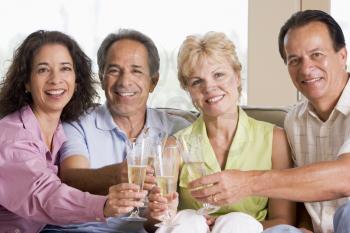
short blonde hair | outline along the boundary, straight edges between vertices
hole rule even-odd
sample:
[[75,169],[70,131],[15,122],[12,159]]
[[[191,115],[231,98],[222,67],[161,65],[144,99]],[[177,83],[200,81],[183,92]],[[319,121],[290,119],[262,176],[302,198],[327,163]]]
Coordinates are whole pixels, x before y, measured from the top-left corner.
[[[187,36],[185,40],[180,47],[177,59],[178,65],[178,78],[181,86],[185,91],[187,88],[187,80],[191,75],[195,66],[204,58],[209,57],[215,59],[220,62],[222,59],[226,59],[231,64],[234,71],[238,73],[240,79],[240,73],[242,69],[241,63],[239,62],[238,57],[236,53],[236,48],[233,42],[223,33],[210,31],[202,36],[198,35],[193,35]],[[241,91],[241,85],[238,88],[239,94]]]

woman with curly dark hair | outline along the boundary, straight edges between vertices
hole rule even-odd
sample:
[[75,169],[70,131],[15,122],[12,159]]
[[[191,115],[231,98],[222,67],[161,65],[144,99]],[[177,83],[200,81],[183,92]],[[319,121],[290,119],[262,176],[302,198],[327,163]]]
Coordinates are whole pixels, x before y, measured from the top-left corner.
[[[124,194],[120,190],[137,190],[138,186],[126,184],[115,185],[110,188],[108,197],[88,194],[63,184],[57,176],[57,167],[55,163],[59,149],[66,139],[61,122],[75,120],[93,105],[93,100],[97,95],[93,85],[94,83],[91,70],[91,62],[72,38],[60,32],[54,31],[36,31],[28,36],[15,52],[13,60],[0,90],[0,114],[3,118],[0,121],[0,228],[2,232],[39,232],[47,223],[56,224],[64,224],[103,220],[104,218],[126,213],[134,207],[143,204],[137,200],[126,206],[119,206],[118,201]],[[136,192],[138,198],[143,198],[145,194]]]
[[70,121],[75,120],[89,108],[93,105],[94,98],[97,98],[97,93],[94,88],[93,84],[94,82],[91,69],[91,60],[85,55],[76,42],[66,35],[60,32],[54,31],[49,32],[40,30],[28,36],[24,42],[19,47],[14,54],[13,62],[8,71],[5,79],[2,85],[0,95],[0,116],[4,116],[14,112],[26,105],[33,105],[33,100],[31,94],[26,90],[25,86],[30,80],[31,73],[33,72],[32,67],[33,58],[41,47],[46,44],[60,44],[65,46],[69,53],[73,61],[75,76],[76,89],[71,99],[64,108],[60,117],[62,121]]

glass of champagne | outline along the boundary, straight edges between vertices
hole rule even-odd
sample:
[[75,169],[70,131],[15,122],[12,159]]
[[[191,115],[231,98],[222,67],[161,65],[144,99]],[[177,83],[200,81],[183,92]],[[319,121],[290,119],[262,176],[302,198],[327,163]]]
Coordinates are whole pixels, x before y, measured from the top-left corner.
[[[146,148],[148,151],[148,161],[147,165],[152,168],[154,169],[154,162],[156,155],[156,151],[157,145],[161,145],[163,147],[167,139],[167,135],[165,131],[160,129],[161,128],[153,127],[147,127],[145,131],[144,129],[143,132],[141,136],[142,140],[146,143]],[[145,204],[143,208],[147,207],[148,205],[149,200],[148,199],[148,194],[145,198]]]
[[[134,184],[139,185],[140,189],[140,190],[137,191],[141,192],[143,190],[143,186],[145,179],[148,160],[149,150],[147,150],[145,141],[141,139],[141,142],[133,143],[127,154],[128,174],[128,182]],[[130,221],[146,221],[147,219],[139,216],[139,208],[137,207],[136,206],[129,216],[125,217],[122,217],[123,220]]]
[[[177,187],[177,183],[179,171],[180,153],[179,149],[177,145],[168,145],[164,147],[159,143],[156,147],[156,156],[154,161],[154,165],[156,177],[157,185],[160,189],[160,193],[162,197],[167,197],[171,195],[176,191]],[[172,208],[168,205],[167,209],[162,217],[161,222],[154,225],[158,227],[165,226],[175,226],[170,222],[176,213],[176,209]]]
[[[211,173],[205,162],[203,150],[203,140],[202,136],[198,135],[194,136],[195,135],[187,135],[185,136],[181,136],[180,139],[182,147],[182,154],[183,160],[190,177],[190,182],[203,176],[210,175]],[[197,210],[197,214],[206,215],[216,212],[221,208],[219,206],[213,205],[209,203],[202,203],[202,207]]]

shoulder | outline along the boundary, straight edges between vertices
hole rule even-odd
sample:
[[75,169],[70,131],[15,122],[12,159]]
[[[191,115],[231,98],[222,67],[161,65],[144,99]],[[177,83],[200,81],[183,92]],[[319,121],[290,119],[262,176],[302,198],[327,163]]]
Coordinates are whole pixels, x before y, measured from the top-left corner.
[[244,125],[249,129],[254,132],[272,132],[275,126],[275,125],[266,121],[261,121],[247,115],[246,112],[242,109],[240,109],[240,115],[239,124],[243,124]]
[[191,112],[177,109],[158,109],[150,108],[149,110],[153,116],[153,117],[158,119],[156,120],[161,123],[163,127],[167,129],[168,130],[170,134],[172,134],[190,125],[197,118],[195,114]]
[[23,124],[15,118],[8,117],[4,117],[0,122],[0,129],[1,127],[0,136],[0,159],[5,160],[18,161],[16,162],[24,161],[28,160],[31,155],[37,154],[42,152],[43,143],[36,138],[30,130],[24,128]]
[[0,135],[0,140],[3,144],[3,142],[8,142],[24,140],[25,139],[34,140],[32,133],[24,127],[24,125],[20,117],[19,113],[15,112],[6,116],[0,120],[0,130],[1,128]]
[[300,114],[306,111],[306,110],[308,106],[308,101],[306,100],[298,103],[291,107],[286,116],[285,121],[285,125],[297,120],[298,119]]
[[82,128],[91,126],[95,124],[96,118],[98,114],[100,114],[102,106],[103,105],[98,105],[98,106],[90,108],[87,112],[79,117],[78,120],[69,122],[63,122],[63,126],[65,130],[68,128],[74,127],[75,128],[79,127]]

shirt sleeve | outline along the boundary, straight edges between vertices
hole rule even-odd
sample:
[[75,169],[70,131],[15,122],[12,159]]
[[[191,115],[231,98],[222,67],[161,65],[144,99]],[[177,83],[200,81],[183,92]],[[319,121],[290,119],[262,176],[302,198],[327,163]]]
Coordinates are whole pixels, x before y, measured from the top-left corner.
[[60,150],[60,161],[61,163],[64,159],[73,155],[81,155],[86,156],[87,159],[90,160],[89,153],[86,143],[85,131],[81,124],[77,122],[73,122],[71,123],[63,123],[63,126],[65,134],[67,138],[67,139],[63,144]]
[[78,223],[90,221],[104,220],[103,210],[106,199],[105,196],[92,195],[86,192],[82,192],[76,189],[63,184],[54,172],[48,166],[45,155],[35,143],[27,141],[16,140],[16,142],[6,143],[0,143],[0,205],[19,216],[30,219],[34,221],[53,224],[63,224]]
[[337,155],[338,159],[341,155],[345,154],[349,154],[350,152],[350,137],[348,136],[343,144],[340,148]]

